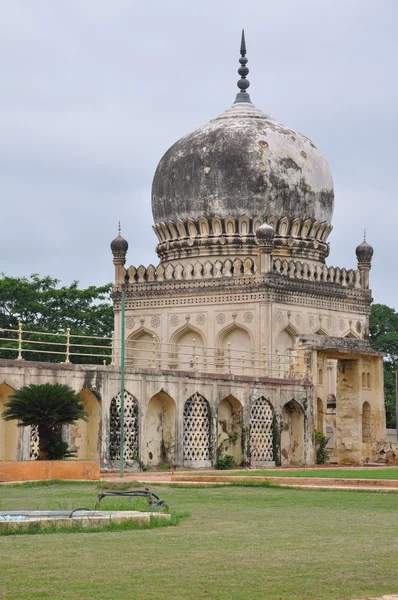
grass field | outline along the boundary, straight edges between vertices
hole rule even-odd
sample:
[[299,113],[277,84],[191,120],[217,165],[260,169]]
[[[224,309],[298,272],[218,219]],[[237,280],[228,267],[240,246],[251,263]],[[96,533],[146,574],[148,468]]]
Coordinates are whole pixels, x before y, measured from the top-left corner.
[[[381,595],[398,591],[397,561],[398,549],[398,493],[309,490],[257,487],[221,487],[206,488],[156,488],[156,493],[168,502],[172,511],[191,513],[177,526],[158,529],[95,533],[8,536],[0,538],[0,598],[15,599],[144,600],[148,599],[303,600],[344,600],[371,595]],[[33,508],[73,508],[79,506],[93,506],[98,490],[96,484],[65,484],[0,486],[1,509]]]
[[333,478],[366,479],[383,479],[398,480],[398,467],[383,468],[381,467],[373,469],[369,468],[361,469],[340,469],[336,468],[322,469],[282,470],[277,470],[235,471],[222,471],[200,472],[192,473],[196,476],[205,475],[221,475],[229,476],[233,475],[253,477],[253,476],[274,477]]

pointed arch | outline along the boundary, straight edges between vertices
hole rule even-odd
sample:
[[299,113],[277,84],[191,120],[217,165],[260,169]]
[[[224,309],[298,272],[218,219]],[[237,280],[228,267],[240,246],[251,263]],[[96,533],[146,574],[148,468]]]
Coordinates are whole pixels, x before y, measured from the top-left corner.
[[276,342],[276,352],[278,355],[278,360],[277,364],[274,364],[274,372],[276,368],[279,371],[272,373],[278,377],[279,375],[284,376],[290,371],[292,360],[293,351],[295,343],[295,339],[298,334],[294,327],[289,323],[287,327],[283,328],[278,334]]
[[139,368],[150,368],[155,366],[156,354],[156,347],[159,340],[157,336],[151,331],[142,326],[140,328],[129,336],[126,341],[126,365]]
[[79,393],[88,415],[87,421],[79,420],[70,426],[71,446],[73,450],[77,451],[77,458],[81,460],[99,460],[100,436],[101,406],[98,394],[88,388],[84,388]]
[[239,232],[241,236],[245,236],[249,235],[250,229],[250,220],[247,216],[243,216],[239,218]]
[[225,231],[226,235],[234,235],[236,232],[236,226],[235,219],[232,217],[227,217],[225,220]]
[[241,465],[243,460],[242,440],[243,408],[241,402],[231,394],[222,399],[217,408],[217,447],[222,449],[221,451],[223,455],[229,454],[233,456],[235,465],[237,466]]
[[207,467],[211,466],[210,446],[210,407],[208,401],[200,394],[196,392],[185,401],[183,413],[183,458],[185,466],[202,467]]
[[[124,449],[123,454],[125,461],[134,462],[134,455],[138,455],[139,443],[138,414],[138,401],[133,395],[124,389]],[[109,419],[109,454],[110,460],[120,460],[120,430],[121,395],[120,392],[111,400]]]
[[250,410],[250,450],[251,460],[254,467],[264,466],[274,461],[273,448],[273,420],[274,414],[272,404],[263,396],[261,396],[252,403]]
[[174,466],[176,461],[175,451],[176,437],[176,425],[175,421],[176,409],[176,404],[174,400],[168,393],[162,389],[151,397],[148,403],[146,414],[145,427],[145,440],[146,444],[144,460],[148,465],[158,466],[165,464],[169,466]]
[[247,328],[240,324],[234,322],[227,326],[218,333],[216,341],[217,355],[217,363],[218,367],[230,371],[245,369],[250,369],[253,356],[253,335]]
[[369,403],[365,401],[362,406],[362,443],[367,443],[372,442],[372,424],[371,407]]
[[281,456],[282,466],[299,465],[304,463],[304,412],[302,406],[294,398],[283,406],[282,412],[281,435]]
[[203,370],[205,365],[206,349],[205,340],[204,336],[200,330],[190,324],[187,323],[174,332],[170,340],[170,353],[169,362],[170,368],[182,370]]

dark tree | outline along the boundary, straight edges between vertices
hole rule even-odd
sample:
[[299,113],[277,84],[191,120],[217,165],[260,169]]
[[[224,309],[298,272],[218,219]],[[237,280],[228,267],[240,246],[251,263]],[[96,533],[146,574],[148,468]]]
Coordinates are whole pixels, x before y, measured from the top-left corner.
[[81,397],[69,386],[61,384],[46,384],[36,385],[32,384],[21,388],[12,394],[5,406],[5,410],[2,415],[5,420],[18,420],[18,426],[37,426],[39,437],[39,455],[38,460],[49,460],[49,446],[53,446],[61,441],[61,429],[63,424],[71,424],[80,419],[87,420],[87,415]]

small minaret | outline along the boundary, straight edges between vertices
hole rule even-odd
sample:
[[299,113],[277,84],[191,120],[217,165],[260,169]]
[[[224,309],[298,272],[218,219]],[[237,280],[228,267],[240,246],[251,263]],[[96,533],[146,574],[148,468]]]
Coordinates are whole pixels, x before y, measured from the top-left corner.
[[255,235],[256,237],[256,241],[259,247],[260,260],[259,269],[260,274],[271,273],[273,268],[272,261],[272,252],[274,244],[274,240],[275,232],[273,228],[269,225],[267,223],[263,223],[256,231]]
[[246,57],[246,46],[244,30],[242,30],[241,44],[240,49],[241,58],[239,60],[240,66],[238,70],[238,73],[241,77],[237,84],[239,91],[236,97],[235,102],[236,103],[242,102],[251,103],[250,95],[246,91],[250,85],[250,81],[246,78],[249,72],[247,65],[248,60]]
[[360,277],[361,287],[364,289],[369,289],[369,272],[371,268],[371,263],[374,251],[373,247],[367,243],[366,238],[366,229],[364,232],[364,239],[362,243],[356,248],[356,253],[358,264],[358,269],[360,273]]
[[112,241],[110,246],[113,256],[113,262],[115,266],[115,284],[124,283],[125,273],[124,265],[126,261],[126,256],[128,248],[128,243],[121,235],[121,227],[119,221],[118,232],[118,236]]

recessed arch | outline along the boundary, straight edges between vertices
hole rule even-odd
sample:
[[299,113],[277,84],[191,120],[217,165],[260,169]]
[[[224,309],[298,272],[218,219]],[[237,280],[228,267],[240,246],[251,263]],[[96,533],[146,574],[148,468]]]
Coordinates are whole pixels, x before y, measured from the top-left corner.
[[[125,460],[132,462],[138,454],[139,442],[138,417],[138,401],[133,395],[124,389],[124,447],[123,455]],[[110,460],[120,460],[120,433],[121,395],[120,391],[111,401],[109,419],[109,452]]]
[[216,342],[218,366],[226,368],[229,370],[244,369],[250,369],[251,365],[253,346],[253,337],[251,332],[245,327],[234,322],[219,332]]
[[294,398],[283,406],[282,412],[281,435],[281,458],[282,466],[299,465],[304,463],[304,412],[302,407]]
[[372,442],[372,427],[371,408],[369,402],[365,401],[362,406],[362,443],[367,443]]
[[146,413],[145,429],[146,433],[145,437],[146,443],[144,460],[148,465],[157,466],[163,465],[174,466],[176,461],[175,453],[176,431],[175,414],[176,416],[176,407],[174,399],[162,389],[150,398]]
[[156,366],[157,342],[159,341],[157,336],[152,332],[141,326],[137,331],[133,333],[127,338],[126,345],[126,364],[129,366],[145,368],[152,368]]
[[210,450],[210,407],[208,401],[200,394],[197,392],[188,398],[184,405],[183,418],[183,458],[185,466],[200,467],[207,467],[211,466]]
[[85,387],[79,394],[83,402],[84,407],[88,414],[87,421],[79,420],[70,426],[71,446],[73,450],[77,451],[77,458],[83,460],[99,460],[100,436],[101,406],[97,394]]
[[250,452],[252,465],[255,467],[265,466],[269,463],[274,461],[273,444],[273,420],[274,414],[272,404],[263,396],[261,396],[252,403],[250,410]]
[[203,370],[205,364],[206,352],[205,339],[201,331],[192,325],[187,323],[173,334],[170,340],[170,346],[171,350],[170,359],[170,368],[185,370]]
[[5,421],[1,415],[5,409],[4,405],[9,400],[9,396],[14,393],[15,390],[11,386],[4,382],[0,384],[0,460],[18,460],[18,444],[22,428],[18,427],[17,421],[14,420],[10,421]]
[[217,413],[217,446],[220,450],[222,456],[229,455],[233,456],[235,465],[237,466],[241,465],[243,460],[242,441],[243,408],[241,403],[234,395],[229,395],[219,402]]

